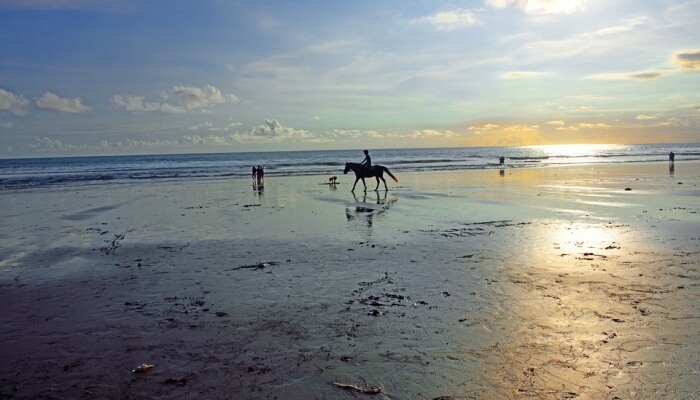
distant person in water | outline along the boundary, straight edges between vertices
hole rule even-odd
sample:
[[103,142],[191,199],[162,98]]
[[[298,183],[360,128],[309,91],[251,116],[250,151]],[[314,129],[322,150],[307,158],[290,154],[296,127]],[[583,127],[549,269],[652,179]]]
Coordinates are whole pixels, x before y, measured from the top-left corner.
[[669,154],[669,163],[673,164],[675,160],[675,156],[674,152],[671,151]]
[[364,160],[359,164],[362,166],[367,170],[371,169],[372,165],[371,164],[371,158],[369,154],[368,150],[363,150],[364,155],[365,153],[365,156]]

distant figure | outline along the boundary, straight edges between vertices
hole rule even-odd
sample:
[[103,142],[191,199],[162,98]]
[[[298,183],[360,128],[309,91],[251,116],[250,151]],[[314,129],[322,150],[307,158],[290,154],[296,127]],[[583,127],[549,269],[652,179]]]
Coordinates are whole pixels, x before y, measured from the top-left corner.
[[257,169],[254,165],[252,168],[252,172],[253,186],[256,186],[257,178]]
[[671,151],[669,154],[669,163],[672,164],[674,163],[675,159],[675,154]]
[[500,164],[500,165],[504,165],[505,159],[505,157],[501,156],[499,160]]
[[362,166],[367,170],[370,170],[372,167],[371,162],[371,158],[369,154],[368,150],[363,150],[364,155],[365,153],[365,157],[364,160],[359,164]]
[[336,185],[337,183],[337,176],[333,176],[329,178],[329,184],[332,185]]
[[263,167],[259,165],[257,168],[257,175],[258,185],[260,186],[264,185],[264,171]]

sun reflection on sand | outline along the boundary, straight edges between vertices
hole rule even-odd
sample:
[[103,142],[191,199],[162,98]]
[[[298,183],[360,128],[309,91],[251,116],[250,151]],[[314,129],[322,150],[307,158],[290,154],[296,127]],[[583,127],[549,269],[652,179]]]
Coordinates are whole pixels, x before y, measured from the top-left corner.
[[631,318],[629,303],[620,299],[631,296],[615,294],[621,289],[616,286],[626,279],[625,265],[620,261],[622,256],[621,243],[628,243],[633,233],[629,226],[612,223],[581,223],[551,220],[529,226],[521,234],[531,246],[512,256],[507,262],[515,267],[510,267],[508,291],[512,316],[507,340],[499,345],[499,352],[507,362],[495,373],[499,380],[509,382],[515,394],[536,396],[546,394],[549,398],[566,398],[571,397],[596,398],[610,392],[610,383],[622,381],[629,378],[613,377],[620,372],[620,362],[614,346],[608,344],[623,336],[620,322]]

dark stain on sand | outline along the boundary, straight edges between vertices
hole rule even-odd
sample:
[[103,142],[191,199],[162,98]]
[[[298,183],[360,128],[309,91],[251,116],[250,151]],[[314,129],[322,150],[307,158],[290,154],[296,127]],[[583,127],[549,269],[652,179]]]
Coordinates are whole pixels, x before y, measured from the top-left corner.
[[92,208],[88,209],[72,214],[64,216],[62,219],[66,220],[75,221],[81,221],[90,219],[96,216],[115,209],[127,204],[126,202],[116,204]]

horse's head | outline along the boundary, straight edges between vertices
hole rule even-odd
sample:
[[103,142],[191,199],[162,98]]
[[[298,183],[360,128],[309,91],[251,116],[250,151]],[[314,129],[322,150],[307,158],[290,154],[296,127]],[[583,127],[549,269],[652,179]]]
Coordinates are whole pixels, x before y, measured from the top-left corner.
[[349,172],[350,168],[349,163],[347,162],[345,163],[344,174],[347,174]]

